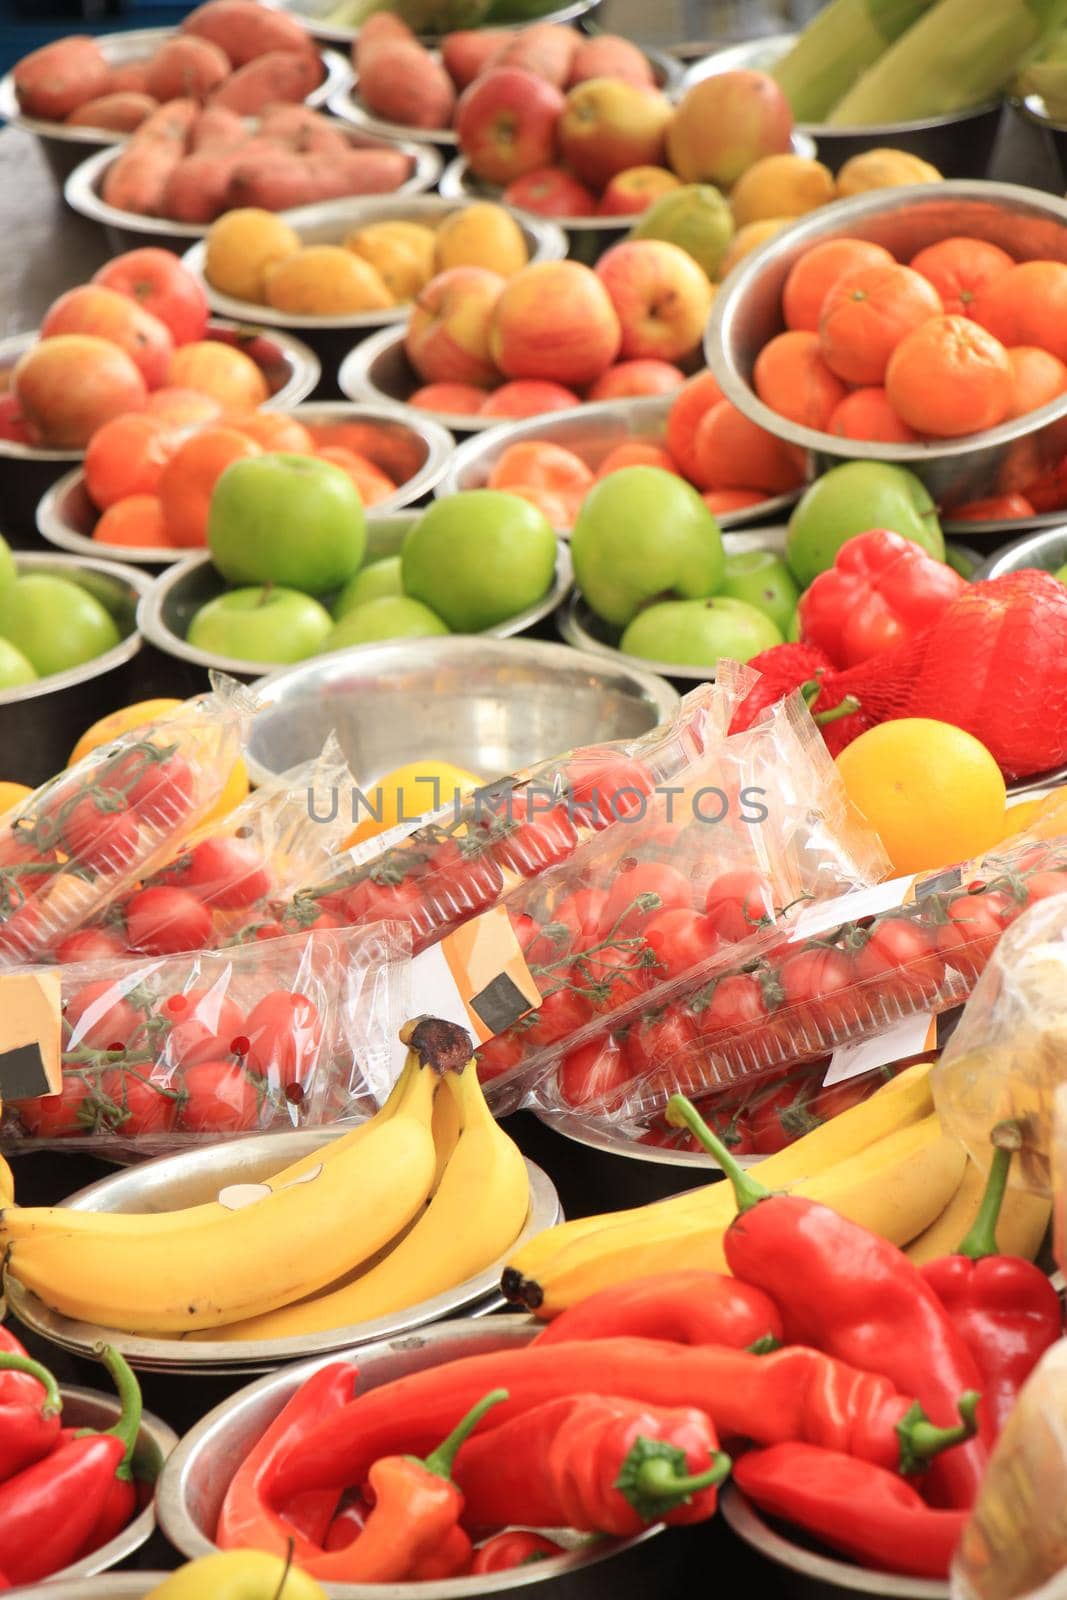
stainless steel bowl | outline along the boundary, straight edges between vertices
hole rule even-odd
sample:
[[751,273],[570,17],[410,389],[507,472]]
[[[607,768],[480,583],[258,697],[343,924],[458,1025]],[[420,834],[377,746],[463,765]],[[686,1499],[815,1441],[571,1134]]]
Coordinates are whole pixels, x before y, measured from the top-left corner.
[[62,769],[79,734],[102,715],[144,696],[137,695],[142,638],[136,627],[136,605],[149,591],[147,576],[131,567],[115,562],[50,552],[14,553],[18,574],[44,573],[72,581],[89,591],[113,617],[122,637],[120,643],[90,662],[19,687],[0,691],[0,745],[5,753],[5,777],[37,786]]
[[943,508],[1020,488],[1067,451],[1067,394],[1036,411],[974,436],[910,444],[883,444],[845,439],[794,424],[759,401],[752,385],[753,364],[765,343],[783,330],[780,295],[792,265],[814,245],[833,238],[850,237],[877,241],[906,263],[921,248],[951,236],[966,235],[998,244],[1019,260],[1041,258],[1067,261],[1067,202],[1031,189],[999,183],[963,181],[877,191],[838,203],[800,219],[732,270],[717,294],[705,338],[705,355],[727,398],[761,426],[812,453],[819,471],[849,458],[896,463],[917,473]]
[[165,1572],[110,1572],[106,1582],[80,1578],[73,1579],[47,1580],[47,1600],[144,1600],[170,1575]]
[[1067,123],[1054,119],[1049,115],[1044,99],[1039,95],[1033,94],[1012,101],[1012,109],[1028,123],[1039,130],[1045,137],[1052,149],[1059,164],[1062,178],[1067,179]]
[[[303,22],[313,37],[327,42],[351,46],[358,37],[359,27],[334,25],[323,19],[336,7],[336,0],[262,0],[270,9],[282,11]],[[508,18],[506,3],[493,8],[500,11],[500,16],[491,15],[484,20],[484,26],[519,27],[537,22],[567,23],[576,21],[599,4],[601,0],[573,0],[568,4],[530,18]],[[423,42],[432,43],[432,38],[425,37]]]
[[[212,564],[210,552],[203,550],[168,568],[152,585],[138,611],[138,624],[145,638],[162,651],[206,670],[219,670],[244,679],[276,671],[278,664],[240,660],[204,651],[188,643],[186,635],[193,616],[202,605],[226,592],[228,586]],[[553,585],[540,601],[503,622],[470,637],[507,639],[524,631],[551,614],[569,594],[573,579],[568,547],[557,540],[557,562]],[[387,517],[375,517],[368,521],[368,555],[373,561],[400,553],[406,533],[419,519],[419,512],[410,511]]]
[[429,417],[456,434],[479,432],[499,425],[497,419],[459,413],[448,413],[409,405],[410,396],[424,383],[408,360],[404,348],[405,328],[387,327],[358,343],[340,365],[337,381],[341,393],[351,400],[402,406],[410,416]]
[[[119,253],[145,246],[157,246],[183,254],[195,240],[206,238],[211,224],[195,224],[141,215],[109,205],[101,196],[104,176],[120,152],[111,146],[81,162],[71,173],[64,186],[64,199],[73,210],[102,226],[113,249]],[[412,162],[411,176],[394,192],[399,195],[418,194],[432,188],[440,175],[442,164],[440,155],[432,146],[401,141],[388,141],[389,148],[400,149]],[[353,147],[381,148],[387,142],[352,130],[345,130]]]
[[[250,1342],[225,1342],[209,1337],[143,1338],[58,1316],[16,1282],[9,1282],[9,1303],[14,1314],[37,1334],[77,1354],[89,1354],[101,1340],[114,1345],[137,1370],[205,1374],[264,1372],[295,1360],[305,1360],[399,1336],[456,1314],[479,1315],[501,1304],[497,1291],[505,1260],[501,1259],[468,1281],[419,1304],[366,1323],[300,1337]],[[160,1213],[213,1201],[221,1189],[235,1183],[258,1183],[340,1135],[342,1128],[270,1133],[196,1147],[175,1155],[156,1158],[119,1172],[71,1196],[64,1204],[83,1211]],[[561,1219],[556,1190],[542,1170],[529,1161],[530,1203],[526,1224],[511,1250]]]
[[[1001,119],[1002,102],[996,100],[966,111],[938,117],[868,126],[838,127],[825,124],[799,124],[799,130],[817,141],[819,159],[835,173],[848,159],[869,149],[884,148],[906,151],[928,161],[948,178],[982,178],[988,170]],[[713,53],[689,67],[680,85],[683,93],[696,83],[721,72],[746,69],[769,72],[799,37],[793,32],[757,38]]]
[[776,1530],[736,1487],[729,1485],[720,1497],[720,1505],[724,1519],[734,1533],[766,1560],[789,1571],[788,1590],[802,1600],[839,1600],[859,1594],[881,1597],[881,1600],[950,1600],[948,1582],[908,1577],[859,1567],[840,1559],[816,1553]]
[[[240,1461],[300,1386],[323,1363],[318,1361],[284,1369],[248,1386],[218,1406],[184,1437],[167,1464],[157,1492],[158,1519],[167,1538],[183,1554],[193,1559],[213,1552],[217,1517],[236,1461]],[[597,1585],[589,1570],[611,1560],[615,1566],[599,1578],[603,1593],[619,1600],[665,1591],[673,1541],[655,1542],[661,1523],[628,1540],[591,1539],[565,1554],[502,1573],[419,1584],[418,1594],[428,1600],[482,1600],[551,1584],[553,1595],[578,1600]],[[478,1322],[446,1322],[413,1337],[370,1344],[353,1353],[362,1392],[445,1362],[471,1355],[520,1348],[530,1342],[539,1328],[528,1318],[496,1317]],[[339,1583],[325,1585],[335,1600],[402,1600],[410,1591],[410,1585],[360,1585]]]
[[254,781],[261,782],[318,752],[329,731],[335,731],[356,783],[364,790],[403,762],[428,751],[490,781],[591,742],[635,739],[669,718],[680,698],[666,682],[627,660],[614,663],[552,643],[520,639],[504,641],[467,636],[409,640],[362,646],[309,661],[273,674],[256,685],[263,708],[252,724],[246,756]]
[[998,550],[980,567],[975,575],[976,579],[989,579],[1011,572],[1032,568],[1053,572],[1067,564],[1067,519],[1062,518],[1059,526],[1038,532],[1032,532]]
[[[498,425],[460,443],[434,491],[438,497],[486,485],[491,470],[506,449],[520,441],[541,440],[568,448],[595,470],[608,453],[618,445],[634,440],[656,444],[663,443],[672,396],[603,402],[560,411],[537,418]],[[719,515],[717,519],[723,530],[742,527],[785,514],[799,497],[800,490],[770,498],[756,506]]]
[[[455,446],[451,434],[431,421],[391,408],[355,406],[346,402],[313,402],[288,408],[287,414],[308,424],[355,422],[373,423],[383,431],[383,445],[394,442],[409,446],[415,470],[396,490],[373,509],[374,519],[386,518],[427,496],[444,470]],[[43,495],[36,512],[37,528],[46,543],[79,554],[102,557],[110,550],[90,537],[100,514],[88,497],[81,469],[66,473]],[[138,564],[163,567],[190,558],[189,548],[137,547],[114,547],[116,557]],[[373,450],[365,452],[373,459]]]

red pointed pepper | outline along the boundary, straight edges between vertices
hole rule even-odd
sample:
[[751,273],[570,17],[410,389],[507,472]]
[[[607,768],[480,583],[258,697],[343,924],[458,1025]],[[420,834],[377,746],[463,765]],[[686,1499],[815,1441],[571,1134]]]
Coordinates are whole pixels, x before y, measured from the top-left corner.
[[55,1379],[43,1366],[32,1360],[16,1338],[0,1327],[0,1481],[4,1481],[45,1456],[56,1446],[60,1435],[62,1402]]
[[609,1337],[644,1336],[688,1345],[714,1344],[740,1348],[781,1344],[782,1320],[771,1299],[760,1290],[723,1274],[693,1269],[655,1275],[616,1285],[595,1293],[557,1316],[536,1338],[539,1345]]
[[[105,1347],[100,1354],[115,1383],[122,1401],[122,1412],[119,1420],[106,1434],[118,1438],[124,1447],[123,1455],[115,1470],[104,1505],[86,1541],[79,1551],[77,1559],[82,1559],[112,1540],[127,1526],[139,1510],[138,1487],[135,1480],[133,1460],[141,1427],[142,1397],[137,1380],[120,1354],[111,1347]],[[79,1432],[74,1437],[85,1437],[85,1433]]]
[[523,1529],[512,1529],[496,1535],[475,1549],[471,1569],[472,1576],[510,1570],[565,1554],[563,1547],[539,1534]]

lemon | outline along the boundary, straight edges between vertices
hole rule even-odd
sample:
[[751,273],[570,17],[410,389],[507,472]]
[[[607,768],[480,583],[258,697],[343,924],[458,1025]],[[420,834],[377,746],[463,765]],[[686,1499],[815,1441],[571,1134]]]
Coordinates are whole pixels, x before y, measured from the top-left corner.
[[248,773],[243,761],[239,759],[232,768],[226,783],[215,805],[204,818],[201,826],[213,823],[226,817],[247,798],[250,792],[250,783]]
[[454,805],[462,795],[480,786],[485,780],[444,760],[424,759],[400,766],[382,777],[366,795],[368,806],[360,805],[360,822],[345,841],[343,848],[349,848],[388,829],[403,821],[412,821],[428,812]]
[[896,875],[940,869],[980,854],[1004,837],[1006,798],[1004,779],[992,755],[976,738],[957,727],[931,719],[908,718],[885,722],[863,733],[837,756],[837,765],[850,799],[880,836]]
[[114,740],[131,729],[140,727],[177,709],[184,702],[171,698],[159,698],[141,701],[111,713],[95,722],[81,735],[73,749],[67,763],[68,767],[72,766],[96,749]]
[[34,791],[28,786],[13,781],[0,781],[0,817],[14,809],[30,796]]

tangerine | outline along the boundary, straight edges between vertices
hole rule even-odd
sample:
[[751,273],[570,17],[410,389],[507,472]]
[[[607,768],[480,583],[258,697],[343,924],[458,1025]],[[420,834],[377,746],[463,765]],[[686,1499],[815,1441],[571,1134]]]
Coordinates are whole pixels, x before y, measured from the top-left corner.
[[971,315],[1007,347],[1038,346],[1067,361],[1067,264],[1052,260],[1033,260],[1016,265],[987,284],[977,295]]
[[724,398],[712,407],[699,423],[694,440],[700,482],[714,488],[760,489],[770,496],[786,492],[800,484],[803,475],[795,452],[783,441],[754,423]]
[[397,486],[380,468],[359,452],[340,446],[322,448],[318,453],[319,458],[341,468],[356,486],[364,506],[372,506],[380,503],[395,493]]
[[939,241],[920,251],[911,261],[910,266],[929,281],[937,291],[947,314],[973,315],[973,305],[980,291],[1015,266],[1015,260],[1000,247],[982,240],[954,236]]
[[583,493],[595,482],[594,473],[587,463],[575,453],[549,441],[523,441],[507,447],[490,470],[486,486],[495,489],[517,490],[519,486],[541,488],[561,494]]
[[939,316],[927,320],[901,340],[890,359],[886,375],[886,390],[890,403],[901,418],[919,432],[938,437],[959,437],[985,431],[1003,421],[1011,409],[1014,379],[1012,365],[1003,345],[978,324],[963,316]]
[[869,386],[854,390],[841,401],[830,416],[826,431],[837,436],[862,441],[884,443],[914,443],[919,436],[895,412],[882,386]]
[[927,319],[942,313],[940,297],[929,282],[913,269],[895,263],[857,269],[842,276],[827,294],[820,317],[819,340],[822,356],[833,372],[851,385],[882,384],[891,354],[905,336]]
[[656,467],[675,475],[679,475],[677,466],[668,451],[656,445],[635,440],[623,443],[610,450],[600,463],[596,473],[598,480],[622,468],[639,465]]
[[757,394],[774,411],[800,425],[824,432],[831,416],[847,393],[846,385],[827,366],[821,355],[818,335],[812,331],[792,330],[781,334],[770,340],[761,351],[754,366],[754,382]]
[[170,542],[159,497],[151,494],[134,494],[112,504],[103,514],[94,527],[92,535],[94,541],[111,546],[168,548]]
[[1048,404],[1067,389],[1067,365],[1051,352],[1035,346],[1016,346],[1008,349],[1007,354],[1012,367],[1013,379],[1012,403],[1007,416],[1015,418]]
[[155,495],[164,467],[181,443],[180,438],[165,418],[141,412],[115,417],[97,430],[89,441],[84,458],[85,485],[90,498],[101,512],[131,495]]
[[828,240],[809,249],[791,268],[783,290],[782,301],[784,319],[789,329],[817,332],[822,306],[829,291],[847,273],[867,266],[890,265],[895,261],[890,252],[876,243],[860,239],[842,238]]
[[232,462],[262,453],[258,445],[234,428],[215,426],[203,430],[186,441],[172,457],[163,470],[158,487],[168,537],[167,544],[188,547],[206,546],[208,515],[212,494],[219,477]]
[[704,489],[712,486],[702,483],[698,476],[699,466],[694,450],[694,440],[697,427],[707,412],[724,398],[721,389],[710,370],[705,370],[687,381],[679,391],[670,408],[666,426],[666,446],[685,477]]
[[310,431],[295,418],[280,412],[257,411],[248,414],[226,415],[221,419],[221,426],[236,429],[257,444],[265,451],[309,455],[315,455],[315,445]]

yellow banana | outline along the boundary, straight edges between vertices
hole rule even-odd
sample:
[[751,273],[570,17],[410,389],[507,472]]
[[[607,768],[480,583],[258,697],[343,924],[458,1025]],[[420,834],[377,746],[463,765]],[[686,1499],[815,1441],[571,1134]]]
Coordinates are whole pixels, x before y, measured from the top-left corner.
[[461,1108],[456,1096],[439,1089],[434,1102],[432,1129],[435,1152],[435,1170],[431,1193],[435,1196],[440,1186],[449,1163],[455,1151],[462,1128]]
[[8,1162],[0,1155],[0,1205],[13,1205],[15,1193],[14,1176]]
[[906,1127],[849,1160],[792,1188],[791,1193],[816,1200],[900,1247],[910,1241],[936,1218],[960,1185],[967,1156],[961,1142],[943,1132],[937,1117],[932,1115],[921,1122]]
[[174,1333],[213,1328],[274,1309],[315,1292],[371,1257],[419,1212],[429,1192],[435,1164],[431,1125],[436,1076],[430,1067],[410,1074],[392,1115],[376,1124],[374,1132],[328,1163],[318,1163],[293,1184],[268,1189],[234,1210],[220,1205],[185,1228],[171,1226],[161,1241],[146,1217],[144,1230],[123,1237],[87,1232],[29,1235],[9,1245],[8,1271],[58,1313],[134,1333]]
[[222,1340],[267,1340],[352,1326],[416,1304],[468,1280],[498,1259],[516,1238],[525,1220],[529,1202],[528,1178],[521,1153],[488,1110],[472,1060],[460,1074],[448,1072],[437,1099],[448,1098],[456,1108],[459,1135],[437,1191],[424,1213],[401,1241],[377,1266],[342,1287],[328,1290],[298,1304],[217,1331]]
[[[906,1254],[918,1265],[955,1253],[975,1222],[986,1187],[986,1176],[972,1159],[968,1158],[962,1181],[943,1211],[925,1230],[907,1245]],[[996,1228],[997,1245],[1002,1254],[1034,1259],[1046,1234],[1051,1213],[1051,1201],[1027,1191],[1009,1188],[1005,1193]]]

